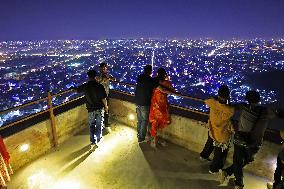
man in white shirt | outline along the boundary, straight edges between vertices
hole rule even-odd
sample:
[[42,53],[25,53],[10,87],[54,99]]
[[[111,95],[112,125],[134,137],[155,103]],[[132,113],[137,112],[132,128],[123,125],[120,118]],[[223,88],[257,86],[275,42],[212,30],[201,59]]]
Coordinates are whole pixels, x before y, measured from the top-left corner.
[[[115,78],[111,75],[108,73],[108,65],[104,62],[99,65],[100,69],[100,73],[99,74],[96,78],[97,82],[98,82],[104,86],[107,96],[107,102],[109,105],[109,95],[110,81],[115,81]],[[104,119],[104,123],[105,127],[109,127],[108,118],[109,120],[108,112],[105,112]]]

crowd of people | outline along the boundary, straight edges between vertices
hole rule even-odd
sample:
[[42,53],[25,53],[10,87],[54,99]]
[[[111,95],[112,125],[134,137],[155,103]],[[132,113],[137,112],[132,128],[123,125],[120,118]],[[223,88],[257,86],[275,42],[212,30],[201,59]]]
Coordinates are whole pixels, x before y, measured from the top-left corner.
[[80,93],[84,93],[86,102],[86,106],[88,111],[89,125],[90,133],[91,149],[95,149],[97,147],[98,143],[102,141],[103,137],[102,138],[103,129],[109,128],[109,124],[108,120],[109,120],[108,112],[109,97],[110,81],[114,81],[116,79],[108,73],[108,66],[106,63],[102,63],[98,66],[100,67],[100,72],[98,73],[94,70],[90,70],[87,72],[88,78],[88,82],[81,85],[77,87],[72,87],[76,92]]
[[[200,155],[200,160],[205,161],[210,161],[209,173],[214,174],[219,174],[220,184],[224,183],[230,176],[234,175],[235,179],[235,189],[240,189],[244,188],[243,177],[243,168],[248,164],[253,161],[262,144],[264,133],[268,124],[268,120],[275,116],[283,117],[283,112],[278,111],[274,112],[270,109],[259,105],[260,99],[260,94],[256,91],[248,91],[245,95],[246,102],[235,104],[230,104],[230,91],[227,85],[223,85],[219,88],[217,96],[205,100],[205,103],[210,109],[208,124],[208,138]],[[166,145],[165,141],[157,141],[157,131],[161,130],[171,123],[169,111],[169,105],[167,99],[167,94],[178,94],[173,87],[164,68],[158,68],[156,77],[152,78],[152,65],[146,65],[142,74],[138,76],[135,94],[135,98],[137,117],[137,132],[138,142],[148,142],[152,147],[156,148],[157,142],[164,146]],[[267,183],[267,189],[277,189],[284,188],[281,179],[281,173],[284,167],[284,150],[279,153],[277,164],[277,168],[275,172],[275,181],[273,184]],[[233,162],[231,166],[224,168],[231,143],[234,145]],[[213,154],[213,159],[208,158]]]
[[[208,123],[208,138],[200,155],[200,160],[210,162],[209,169],[209,173],[219,175],[219,179],[221,184],[225,182],[230,176],[234,175],[235,179],[235,189],[241,189],[244,187],[243,178],[243,168],[248,164],[253,161],[255,156],[261,147],[264,135],[269,119],[275,116],[283,118],[283,111],[273,111],[268,108],[259,105],[260,95],[257,91],[248,91],[245,96],[246,102],[235,104],[230,103],[230,91],[227,85],[220,85],[217,96],[205,100],[205,104],[210,108]],[[168,94],[179,94],[174,88],[165,69],[158,68],[156,77],[152,77],[152,65],[146,65],[142,74],[138,75],[135,92],[135,98],[137,118],[137,133],[138,143],[147,142],[152,148],[157,148],[157,144],[163,146],[167,146],[166,142],[157,136],[160,131],[171,123],[171,118],[169,110]],[[99,74],[94,69],[87,72],[88,78],[88,82],[72,89],[79,93],[84,93],[87,108],[90,134],[91,150],[95,149],[103,139],[102,135],[103,129],[107,129],[109,125],[108,120],[108,111],[110,81],[116,80],[108,72],[106,63],[101,63]],[[12,173],[11,167],[9,163],[10,156],[6,149],[2,138],[0,138],[0,169],[1,173],[0,178],[0,185],[4,187],[9,180]],[[277,166],[274,176],[274,183],[267,183],[267,189],[283,189],[282,173],[284,173],[284,148],[279,154],[277,160]],[[233,161],[232,165],[224,169],[224,167],[231,144],[234,146]],[[279,133],[284,141],[284,130]],[[211,154],[214,156],[210,159]]]

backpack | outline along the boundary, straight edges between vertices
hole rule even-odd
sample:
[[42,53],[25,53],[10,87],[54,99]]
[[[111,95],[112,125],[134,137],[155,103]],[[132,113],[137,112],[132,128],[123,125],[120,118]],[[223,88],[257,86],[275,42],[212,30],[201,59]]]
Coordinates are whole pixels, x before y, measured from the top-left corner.
[[236,145],[241,146],[245,148],[249,148],[250,144],[252,143],[251,138],[251,134],[256,126],[259,119],[263,112],[264,108],[259,106],[252,107],[248,105],[243,105],[243,107],[241,107],[242,112],[241,113],[238,125],[238,131],[235,133],[233,143]]

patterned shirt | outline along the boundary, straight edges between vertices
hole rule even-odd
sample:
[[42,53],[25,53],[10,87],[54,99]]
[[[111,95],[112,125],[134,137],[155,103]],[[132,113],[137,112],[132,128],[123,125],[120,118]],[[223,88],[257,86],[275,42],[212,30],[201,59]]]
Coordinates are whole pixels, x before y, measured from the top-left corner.
[[209,134],[212,139],[218,143],[225,143],[225,144],[229,143],[232,133],[233,128],[230,119],[233,116],[234,112],[234,108],[225,104],[221,104],[218,100],[212,98],[210,99],[205,100],[205,104],[210,107],[209,119],[208,124],[209,130]]
[[101,74],[96,77],[97,82],[98,82],[104,86],[107,96],[109,95],[110,81],[111,78],[114,78],[110,75],[108,74],[104,75],[106,74]]

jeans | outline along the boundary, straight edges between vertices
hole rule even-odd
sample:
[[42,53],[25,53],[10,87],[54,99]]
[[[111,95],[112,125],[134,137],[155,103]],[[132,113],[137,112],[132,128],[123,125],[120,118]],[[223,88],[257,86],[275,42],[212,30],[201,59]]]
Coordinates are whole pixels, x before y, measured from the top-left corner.
[[253,156],[256,154],[257,150],[251,150],[247,148],[241,147],[243,146],[234,145],[233,164],[229,167],[223,170],[229,175],[230,175],[234,174],[236,181],[235,179],[235,184],[239,186],[244,186],[243,181],[243,167],[253,161]]
[[137,117],[137,136],[139,140],[145,140],[145,138],[148,131],[149,133],[150,127],[149,120],[149,116],[150,106],[143,106],[137,105],[136,109]]
[[100,140],[102,137],[102,132],[104,121],[104,111],[103,109],[99,109],[88,113],[89,121],[90,136],[90,140],[92,144],[97,144]]
[[222,169],[225,163],[228,152],[229,149],[222,150],[222,148],[220,147],[215,147],[213,146],[213,142],[214,142],[212,138],[208,135],[208,138],[203,150],[200,154],[201,157],[207,159],[208,159],[212,152],[214,151],[214,156],[212,161],[210,165],[210,171],[214,172],[218,172],[220,168],[221,169]]
[[273,188],[277,189],[276,188],[278,187],[280,189],[281,187],[281,189],[283,188],[281,179],[282,173],[283,168],[284,170],[284,165],[281,160],[278,154],[277,160],[276,171],[275,169],[274,175],[274,179]]

